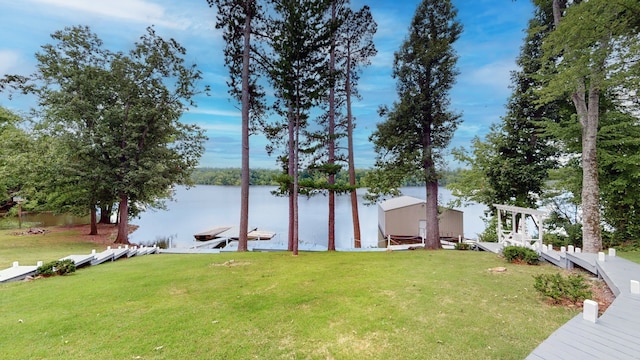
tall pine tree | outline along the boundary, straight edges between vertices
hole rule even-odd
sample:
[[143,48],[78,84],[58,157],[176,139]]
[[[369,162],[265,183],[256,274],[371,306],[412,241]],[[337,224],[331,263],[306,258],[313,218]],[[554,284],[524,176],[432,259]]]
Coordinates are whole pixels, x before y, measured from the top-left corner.
[[296,256],[298,252],[298,194],[300,190],[299,173],[301,166],[301,150],[305,141],[302,137],[307,126],[311,109],[319,103],[322,97],[326,96],[330,78],[327,67],[326,54],[329,48],[331,33],[331,27],[327,25],[326,15],[331,5],[331,0],[314,1],[274,0],[274,11],[276,18],[271,22],[272,30],[271,46],[273,50],[270,78],[279,101],[276,105],[278,113],[284,118],[286,124],[272,126],[277,131],[267,135],[277,143],[281,143],[282,136],[278,130],[287,129],[286,153],[282,158],[287,174],[283,187],[288,194],[290,207],[288,248]]
[[[263,101],[264,95],[262,89],[258,84],[258,69],[253,58],[252,50],[261,49],[257,46],[252,46],[252,33],[264,26],[264,19],[261,15],[263,9],[256,0],[206,0],[210,6],[216,6],[218,12],[216,28],[223,29],[223,37],[226,43],[224,53],[225,61],[230,73],[230,79],[228,83],[230,95],[241,104],[242,124],[241,189],[238,251],[247,251],[248,242],[247,231],[248,233],[250,171],[249,160],[249,138],[252,125],[259,121],[265,110],[265,106]],[[259,58],[261,54],[254,54]]]
[[398,187],[401,180],[415,176],[424,180],[427,200],[426,211],[427,228],[426,232],[425,249],[440,249],[438,214],[438,176],[437,165],[442,156],[442,151],[447,147],[460,120],[460,116],[449,109],[450,104],[449,93],[455,81],[457,56],[452,45],[459,37],[462,31],[462,26],[456,19],[457,11],[449,1],[423,0],[418,6],[409,30],[409,35],[395,55],[393,75],[397,80],[398,101],[394,103],[391,109],[381,109],[381,115],[385,117],[384,121],[378,125],[371,137],[378,155],[375,166],[378,173],[377,179],[393,179],[391,183],[378,182],[372,190],[381,193],[387,192],[389,186]]

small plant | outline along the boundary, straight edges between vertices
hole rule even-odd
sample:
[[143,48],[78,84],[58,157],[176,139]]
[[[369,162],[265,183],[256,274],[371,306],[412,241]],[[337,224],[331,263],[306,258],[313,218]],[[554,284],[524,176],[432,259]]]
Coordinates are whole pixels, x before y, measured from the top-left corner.
[[142,242],[142,245],[149,246],[154,246],[154,245],[161,249],[167,249],[171,247],[172,247],[173,241],[177,238],[177,234],[172,234],[174,235],[164,236],[157,236],[155,240],[155,241],[146,242]]
[[75,263],[69,259],[61,260],[53,261],[38,267],[36,271],[36,275],[46,276],[61,275],[66,275],[75,272],[76,268]]
[[551,299],[554,303],[558,304],[567,301],[574,303],[581,302],[586,299],[592,297],[589,285],[586,283],[585,278],[578,274],[570,274],[565,277],[558,273],[554,274],[546,274],[534,275],[534,288],[543,295]]
[[502,253],[505,259],[511,263],[525,263],[531,265],[537,265],[539,262],[539,256],[537,252],[529,248],[517,246],[508,246],[503,249]]
[[455,249],[458,250],[468,250],[469,248],[469,244],[467,243],[456,243],[455,245]]

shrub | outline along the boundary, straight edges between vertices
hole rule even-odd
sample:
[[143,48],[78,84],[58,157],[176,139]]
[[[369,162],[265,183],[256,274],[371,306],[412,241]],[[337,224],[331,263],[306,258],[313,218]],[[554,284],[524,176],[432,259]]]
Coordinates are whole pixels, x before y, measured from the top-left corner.
[[506,260],[512,263],[526,263],[530,265],[537,265],[539,262],[539,256],[537,252],[529,248],[517,246],[508,246],[503,249],[502,253]]
[[457,243],[454,245],[456,250],[468,250],[469,248],[469,244],[467,243]]
[[497,217],[493,216],[495,217],[487,218],[483,219],[485,225],[485,229],[482,234],[478,234],[479,241],[486,242],[498,242],[497,227]]
[[585,278],[578,274],[570,274],[565,277],[558,273],[554,274],[546,274],[534,275],[534,288],[543,295],[549,298],[556,304],[565,301],[569,301],[573,303],[581,302],[586,299],[592,297],[592,294],[587,283],[586,284]]
[[36,275],[48,276],[59,275],[66,275],[75,272],[76,268],[75,263],[69,259],[61,260],[53,261],[38,267],[36,271]]
[[168,249],[172,245],[174,240],[177,238],[177,234],[172,234],[174,235],[164,236],[157,236],[155,240],[155,241],[142,242],[141,244],[145,246],[154,246],[154,245],[161,249]]

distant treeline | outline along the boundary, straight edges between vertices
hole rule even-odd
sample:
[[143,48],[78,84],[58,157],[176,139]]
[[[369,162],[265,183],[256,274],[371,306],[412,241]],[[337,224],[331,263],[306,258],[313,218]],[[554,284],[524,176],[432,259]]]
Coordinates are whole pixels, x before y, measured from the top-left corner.
[[[213,185],[240,186],[241,182],[241,168],[196,168],[191,177],[195,183],[201,185]],[[262,185],[277,186],[277,178],[282,172],[276,169],[252,169],[250,172],[250,185]],[[356,185],[359,187],[367,187],[365,178],[370,169],[356,169]],[[303,171],[300,175],[300,179],[321,179],[324,175],[319,172]],[[444,172],[442,177],[438,183],[442,186],[446,185],[448,179],[457,174],[459,170]],[[348,175],[347,171],[341,171],[336,176],[336,183],[348,183]],[[404,182],[403,186],[423,186],[424,182],[415,179]]]

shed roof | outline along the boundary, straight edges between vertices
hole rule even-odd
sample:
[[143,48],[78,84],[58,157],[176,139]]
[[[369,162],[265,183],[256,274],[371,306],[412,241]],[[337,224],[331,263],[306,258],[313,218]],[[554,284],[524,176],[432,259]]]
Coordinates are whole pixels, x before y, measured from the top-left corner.
[[399,197],[393,198],[382,202],[379,204],[380,208],[384,211],[401,208],[423,203],[427,201],[409,196],[401,196]]

